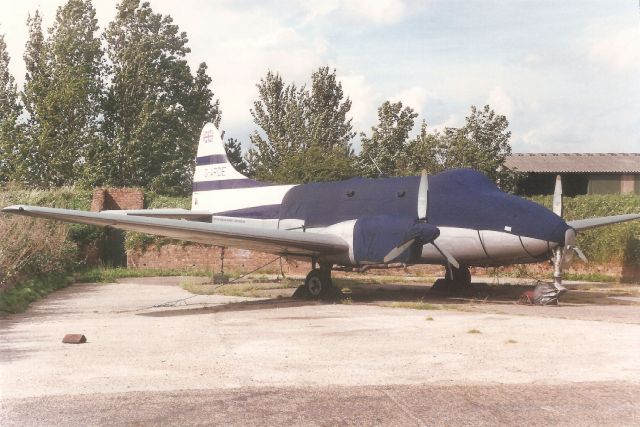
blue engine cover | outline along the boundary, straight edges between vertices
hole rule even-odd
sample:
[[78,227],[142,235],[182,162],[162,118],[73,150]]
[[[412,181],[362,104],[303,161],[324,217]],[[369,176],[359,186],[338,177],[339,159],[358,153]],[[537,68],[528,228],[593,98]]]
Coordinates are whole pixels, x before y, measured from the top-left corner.
[[[353,235],[353,242],[354,258],[357,263],[367,262],[374,263],[382,263],[384,258],[394,247],[403,242],[408,230],[410,229],[414,222],[413,218],[391,216],[387,215],[378,215],[359,218],[355,223]],[[408,262],[411,251],[407,251],[397,258],[396,262]]]

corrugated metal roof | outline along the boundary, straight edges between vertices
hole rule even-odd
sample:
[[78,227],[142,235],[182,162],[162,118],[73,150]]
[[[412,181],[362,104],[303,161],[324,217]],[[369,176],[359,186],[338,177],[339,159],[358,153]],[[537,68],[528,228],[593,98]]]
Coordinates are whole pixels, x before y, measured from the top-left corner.
[[640,153],[516,153],[506,158],[505,164],[510,169],[522,172],[559,173],[559,172],[572,173],[640,173]]

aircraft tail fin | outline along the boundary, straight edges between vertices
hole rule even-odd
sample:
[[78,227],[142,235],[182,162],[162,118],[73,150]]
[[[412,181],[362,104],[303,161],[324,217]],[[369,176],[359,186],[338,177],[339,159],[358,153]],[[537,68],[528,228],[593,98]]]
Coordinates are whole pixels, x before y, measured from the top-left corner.
[[213,123],[207,123],[204,127],[201,133],[197,152],[196,163],[193,182],[193,193],[204,191],[256,187],[263,186],[260,182],[250,179],[238,172],[229,161],[225,150],[225,146],[220,133]]

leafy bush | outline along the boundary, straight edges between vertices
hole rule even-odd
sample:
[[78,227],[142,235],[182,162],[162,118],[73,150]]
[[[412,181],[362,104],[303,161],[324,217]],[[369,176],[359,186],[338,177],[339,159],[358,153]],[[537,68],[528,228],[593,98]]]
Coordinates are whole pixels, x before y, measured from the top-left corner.
[[[578,234],[578,244],[588,258],[590,262],[603,263],[614,262],[629,265],[640,265],[640,221],[633,221],[625,223],[612,225],[585,231]],[[587,195],[564,199],[564,219],[569,220],[623,214],[640,213],[640,196],[634,195]],[[552,196],[537,196],[530,199],[550,208],[552,204]]]
[[[140,250],[145,251],[151,247],[159,248],[165,245],[170,244],[188,245],[191,242],[180,241],[164,237],[151,235],[137,232],[127,232],[125,239],[125,248],[128,250]],[[176,208],[191,209],[191,197],[174,197],[159,195],[153,192],[145,192],[145,208],[149,209]]]
[[40,275],[65,272],[73,267],[77,257],[77,245],[67,239],[67,228],[64,224],[37,219],[14,216],[2,215],[0,219],[0,289],[4,289],[13,285],[22,280]]
[[176,208],[191,209],[191,205],[192,201],[191,197],[175,197],[160,195],[154,192],[145,192],[144,198],[145,208],[149,209],[170,208]]
[[54,291],[70,285],[73,281],[72,277],[66,275],[62,273],[47,274],[49,275],[29,279],[1,293],[0,294],[0,314],[5,314],[16,313],[24,311],[30,303]]

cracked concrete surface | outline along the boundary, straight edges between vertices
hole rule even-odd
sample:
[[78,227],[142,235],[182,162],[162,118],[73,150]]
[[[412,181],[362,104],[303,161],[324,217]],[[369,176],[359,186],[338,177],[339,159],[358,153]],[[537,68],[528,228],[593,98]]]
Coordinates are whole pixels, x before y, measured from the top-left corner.
[[[330,304],[286,299],[259,300],[215,295],[198,296],[174,307],[151,308],[156,304],[188,297],[189,293],[176,286],[178,278],[128,280],[117,284],[76,284],[34,304],[26,313],[0,319],[0,394],[1,425],[174,424],[387,424],[391,425],[518,424],[519,412],[527,424],[633,424],[640,420],[637,402],[640,396],[640,324],[536,316],[536,310],[501,314],[480,311],[422,310],[383,307],[373,304]],[[70,346],[60,343],[66,333],[84,333],[89,342]],[[619,306],[629,318],[639,306]]]

